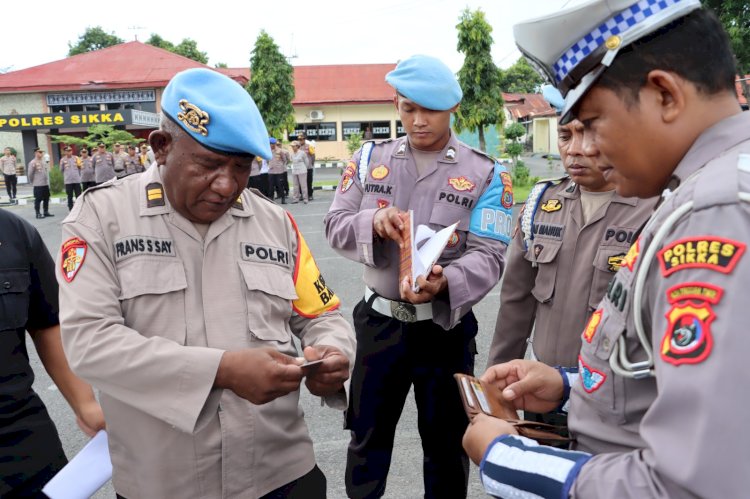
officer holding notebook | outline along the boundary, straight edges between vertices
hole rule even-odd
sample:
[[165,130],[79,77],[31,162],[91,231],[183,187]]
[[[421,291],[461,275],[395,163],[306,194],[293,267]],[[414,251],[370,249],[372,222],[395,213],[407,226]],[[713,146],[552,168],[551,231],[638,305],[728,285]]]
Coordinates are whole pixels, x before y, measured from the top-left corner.
[[[385,490],[395,429],[410,387],[414,385],[424,456],[425,497],[465,498],[469,463],[460,445],[467,421],[453,377],[454,372],[473,373],[477,322],[471,309],[499,281],[512,228],[511,208],[513,202],[510,175],[494,160],[460,142],[450,128],[450,116],[459,105],[463,93],[452,72],[440,60],[425,56],[414,56],[402,61],[385,79],[395,89],[394,104],[408,135],[399,139],[365,143],[346,166],[325,222],[328,241],[341,255],[364,264],[364,296],[353,312],[358,345],[346,422],[352,436],[347,457],[346,484],[349,498],[381,497]],[[414,228],[421,224],[437,231],[459,222],[440,258],[427,277],[416,280],[421,290],[414,292],[409,281],[399,280],[399,245],[404,243],[404,216],[412,210]]]

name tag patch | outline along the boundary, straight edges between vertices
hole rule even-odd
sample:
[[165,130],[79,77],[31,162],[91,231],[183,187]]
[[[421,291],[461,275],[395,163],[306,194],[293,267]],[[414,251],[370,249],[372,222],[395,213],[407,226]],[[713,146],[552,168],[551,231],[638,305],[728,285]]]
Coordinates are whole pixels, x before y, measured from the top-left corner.
[[470,197],[460,195],[449,192],[441,191],[438,198],[438,201],[445,202],[469,209],[473,207],[474,203],[474,199]]
[[121,238],[114,243],[115,257],[115,261],[118,262],[132,256],[139,255],[146,255],[175,257],[176,253],[172,239],[165,239],[148,236],[129,236],[131,237]]
[[290,267],[290,256],[288,250],[282,248],[243,242],[241,245],[241,256],[243,260],[264,263],[270,263],[286,267]]

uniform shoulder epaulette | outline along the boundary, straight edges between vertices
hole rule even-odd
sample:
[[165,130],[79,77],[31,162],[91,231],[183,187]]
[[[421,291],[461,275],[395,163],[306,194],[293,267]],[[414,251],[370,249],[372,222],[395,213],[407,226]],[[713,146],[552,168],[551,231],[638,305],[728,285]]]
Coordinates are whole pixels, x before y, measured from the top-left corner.
[[519,225],[524,242],[525,249],[529,248],[533,239],[533,228],[534,218],[539,204],[546,190],[552,186],[558,185],[568,178],[567,174],[562,176],[538,181],[531,190],[525,204]]
[[461,147],[462,146],[466,149],[475,153],[488,159],[494,163],[496,162],[500,162],[497,158],[484,151],[480,150],[462,142],[460,142]]

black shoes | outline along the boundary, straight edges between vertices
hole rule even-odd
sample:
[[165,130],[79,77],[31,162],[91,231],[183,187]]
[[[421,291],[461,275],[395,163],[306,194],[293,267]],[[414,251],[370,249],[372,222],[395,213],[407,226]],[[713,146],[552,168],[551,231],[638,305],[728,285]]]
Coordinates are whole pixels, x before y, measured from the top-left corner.
[[36,218],[39,219],[41,219],[45,217],[40,213],[36,213]]
[[45,219],[47,217],[54,217],[55,215],[48,212],[45,212],[44,215]]

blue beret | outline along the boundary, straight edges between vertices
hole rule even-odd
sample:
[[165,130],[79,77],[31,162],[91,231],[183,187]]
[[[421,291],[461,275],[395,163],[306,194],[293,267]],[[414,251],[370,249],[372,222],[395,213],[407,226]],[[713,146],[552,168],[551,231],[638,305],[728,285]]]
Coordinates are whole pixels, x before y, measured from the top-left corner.
[[461,101],[463,94],[454,74],[445,64],[436,58],[422,55],[415,55],[399,63],[395,69],[386,75],[386,81],[400,94],[421,106],[428,109],[440,111],[445,111],[450,109]]
[[560,91],[555,87],[551,85],[544,85],[541,89],[542,95],[548,103],[560,113],[564,106],[565,101]]
[[272,137],[269,138],[269,143],[272,144],[276,144],[277,142],[276,138]]
[[222,154],[237,155],[256,155],[270,160],[271,154],[267,131],[256,105],[247,91],[239,84],[225,75],[206,68],[193,68],[176,74],[164,90],[161,101],[162,112],[180,126],[195,140],[208,149]]

